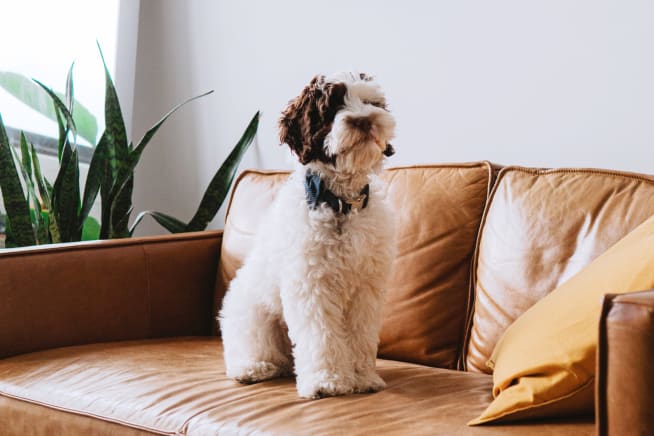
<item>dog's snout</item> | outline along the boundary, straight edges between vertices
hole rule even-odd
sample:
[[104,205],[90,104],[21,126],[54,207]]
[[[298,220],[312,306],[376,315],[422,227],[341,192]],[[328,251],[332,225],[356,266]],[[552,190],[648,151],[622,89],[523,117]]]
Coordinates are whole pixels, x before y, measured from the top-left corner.
[[357,129],[365,133],[369,133],[372,128],[372,122],[369,117],[351,117],[346,120],[352,127]]
[[390,143],[387,143],[386,146],[385,150],[383,152],[384,155],[388,157],[389,157],[395,154],[395,151],[393,147]]

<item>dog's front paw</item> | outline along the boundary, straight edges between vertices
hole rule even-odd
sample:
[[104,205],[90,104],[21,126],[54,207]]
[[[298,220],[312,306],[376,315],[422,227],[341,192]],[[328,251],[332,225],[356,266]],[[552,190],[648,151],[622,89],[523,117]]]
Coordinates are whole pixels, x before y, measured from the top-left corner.
[[370,393],[377,392],[382,390],[386,387],[386,383],[374,370],[366,373],[356,375],[356,383],[354,389],[356,393]]
[[286,368],[277,365],[271,362],[263,361],[258,361],[247,364],[228,369],[226,375],[244,384],[251,384],[282,376],[288,375],[290,371]]
[[328,373],[308,378],[298,377],[297,390],[300,397],[311,399],[318,399],[326,397],[350,394],[355,392],[354,387],[354,380],[350,377],[343,376],[338,374],[333,374]]

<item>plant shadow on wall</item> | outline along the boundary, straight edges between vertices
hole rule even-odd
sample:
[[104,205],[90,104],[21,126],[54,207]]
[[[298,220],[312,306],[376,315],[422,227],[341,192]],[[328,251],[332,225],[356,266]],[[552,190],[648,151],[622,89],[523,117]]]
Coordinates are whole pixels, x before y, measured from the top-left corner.
[[[177,110],[187,103],[207,95],[213,91],[191,98],[173,108],[148,130],[136,146],[128,141],[122,114],[114,85],[100,50],[100,54],[105,70],[106,91],[105,98],[105,130],[94,148],[84,189],[80,189],[77,134],[95,143],[93,127],[95,120],[74,98],[72,65],[68,73],[65,94],[58,94],[37,80],[31,81],[13,73],[1,73],[0,84],[23,102],[56,120],[59,128],[58,149],[59,169],[53,184],[43,176],[35,146],[28,142],[22,131],[20,137],[20,154],[12,147],[0,115],[0,187],[6,211],[4,222],[7,248],[14,247],[86,240],[122,238],[131,237],[144,216],[150,215],[161,225],[172,233],[204,230],[220,208],[229,190],[242,157],[254,139],[258,128],[259,112],[255,114],[242,136],[209,183],[196,212],[188,223],[161,212],[142,211],[129,226],[129,220],[133,211],[132,198],[134,183],[134,171],[145,148],[162,124]],[[101,217],[100,223],[88,214],[100,193]],[[48,95],[47,105],[42,104],[43,90]]]

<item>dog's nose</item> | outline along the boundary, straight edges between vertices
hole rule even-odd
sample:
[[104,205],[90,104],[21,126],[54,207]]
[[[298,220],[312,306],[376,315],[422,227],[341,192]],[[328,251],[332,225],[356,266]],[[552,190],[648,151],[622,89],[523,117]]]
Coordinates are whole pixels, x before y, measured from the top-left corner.
[[372,122],[369,117],[351,117],[346,120],[352,127],[357,129],[365,133],[369,133],[372,128]]

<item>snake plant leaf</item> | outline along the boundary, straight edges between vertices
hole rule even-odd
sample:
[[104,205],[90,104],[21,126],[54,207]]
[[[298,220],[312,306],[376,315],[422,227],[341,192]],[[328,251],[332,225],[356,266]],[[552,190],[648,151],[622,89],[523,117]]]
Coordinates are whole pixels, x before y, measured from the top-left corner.
[[6,237],[5,242],[5,248],[14,248],[19,246],[18,244],[14,238],[10,223],[9,218],[7,215],[5,218],[5,233]]
[[[0,87],[29,107],[48,118],[56,122],[56,115],[51,102],[52,101],[48,94],[43,92],[42,88],[30,79],[20,74],[6,71],[0,71]],[[97,120],[86,107],[76,100],[74,100],[75,111],[73,118],[77,127],[79,135],[90,143],[95,145],[98,129]],[[61,99],[65,99],[63,94],[56,92],[57,96]]]
[[[47,223],[43,221],[43,215],[41,210],[32,208],[30,210],[30,218],[31,218],[35,235],[36,245],[48,244],[50,241],[48,235]],[[28,202],[32,204],[38,204],[38,200],[33,195],[33,191],[28,193]]]
[[64,145],[68,139],[68,130],[65,125],[59,110],[54,102],[53,103],[54,109],[56,116],[58,128],[58,152],[57,156],[60,163],[61,161]]
[[185,231],[197,231],[204,230],[208,224],[214,217],[222,204],[227,194],[235,176],[239,163],[255,137],[258,127],[260,112],[257,112],[252,119],[238,142],[214,176],[207,188],[204,194],[197,211],[186,227]]
[[62,242],[68,242],[79,241],[81,237],[81,226],[78,222],[78,210],[80,206],[78,153],[76,149],[67,144],[64,149],[60,168],[53,187],[52,204],[60,236]]
[[53,210],[50,210],[47,212],[48,216],[48,227],[51,243],[61,243],[62,241],[58,225],[56,221],[56,217]]
[[32,167],[32,161],[31,156],[26,138],[22,130],[20,136],[21,156],[22,166],[24,169],[29,180],[32,180],[32,174],[33,176]]
[[113,239],[118,238],[124,238],[129,237],[129,233],[128,226],[129,218],[133,209],[132,204],[132,197],[134,180],[133,176],[129,178],[127,182],[114,200],[112,209],[111,210],[111,229],[109,238]]
[[66,106],[62,101],[58,95],[51,89],[36,79],[31,79],[36,83],[44,90],[48,93],[55,105],[55,108],[59,110],[63,116],[67,124],[67,128],[69,128],[73,133],[74,137],[78,136],[77,135],[77,128],[71,113]]
[[10,147],[14,159],[19,165],[26,191],[27,197],[27,202],[30,208],[30,220],[35,238],[35,245],[47,243],[47,233],[41,220],[41,205],[36,195],[33,181],[31,175],[31,159],[27,150],[27,142],[22,131],[21,131],[21,157],[20,160],[15,149]]
[[[90,162],[83,195],[82,206],[80,212],[80,222],[85,223],[87,218],[102,186],[107,195],[112,183],[111,174],[109,168],[109,159],[107,135],[103,133],[102,137],[95,148]],[[103,196],[103,204],[101,208],[109,210],[109,204],[104,202],[104,193]]]
[[74,114],[74,92],[73,77],[73,73],[74,61],[70,67],[67,75],[66,84],[65,100],[67,108],[71,114]]
[[51,209],[51,205],[50,192],[47,187],[42,173],[39,159],[34,146],[31,142],[30,144],[30,152],[32,157],[32,161],[34,173],[34,175],[44,209],[49,210]]
[[138,225],[146,215],[150,215],[162,226],[172,233],[179,233],[184,232],[187,225],[183,222],[171,216],[164,213],[153,211],[142,211],[137,217],[131,227],[129,233],[131,237],[135,230]]
[[41,217],[42,206],[41,202],[36,194],[36,188],[33,180],[32,161],[27,141],[23,132],[21,132],[20,142],[21,150],[21,170],[25,187],[27,191],[27,200],[30,207],[30,216],[34,233],[36,237],[36,244],[45,244],[49,242],[47,226]]
[[[125,237],[127,233],[127,221],[130,215],[127,211],[131,209],[131,201],[132,189],[127,189],[121,192],[133,172],[126,169],[129,165],[130,153],[123,116],[115,87],[105,61],[103,53],[98,42],[98,47],[105,72],[105,123],[106,127],[103,136],[106,136],[108,159],[108,169],[111,175],[110,186],[108,190],[106,184],[110,181],[105,179],[105,183],[101,183],[102,213],[101,238]],[[116,189],[116,180],[125,175],[120,189]]]
[[104,134],[108,142],[109,160],[113,178],[116,179],[119,169],[125,167],[129,159],[129,152],[127,136],[122,113],[116,90],[101,49],[98,42],[98,48],[105,72],[105,130]]
[[44,177],[44,181],[46,186],[47,191],[48,190],[50,197],[52,197],[53,187],[51,183]]
[[7,134],[1,116],[0,117],[0,169],[0,190],[2,193],[4,204],[7,216],[7,220],[11,222],[12,236],[12,242],[19,246],[28,246],[36,243],[30,218],[30,211],[29,204],[24,194]]
[[120,190],[122,190],[125,184],[131,176],[145,148],[157,131],[169,117],[179,109],[188,103],[195,100],[215,92],[211,90],[204,93],[190,98],[174,107],[166,114],[152,127],[147,131],[139,143],[131,152],[129,158],[128,165],[118,172],[118,176],[112,189],[112,197],[116,197]]
[[39,159],[34,146],[31,142],[30,145],[30,150],[34,172],[34,176],[41,200],[44,232],[46,233],[47,239],[49,242],[53,242],[53,233],[57,235],[59,234],[54,218],[51,221],[52,210],[51,193],[52,187],[48,188],[47,182],[43,176],[42,173]]
[[111,239],[126,238],[130,237],[130,233],[128,228],[128,224],[130,216],[133,210],[133,206],[130,205],[130,208],[121,216],[123,217],[119,219],[115,222],[112,222],[112,232],[113,232],[110,236]]

